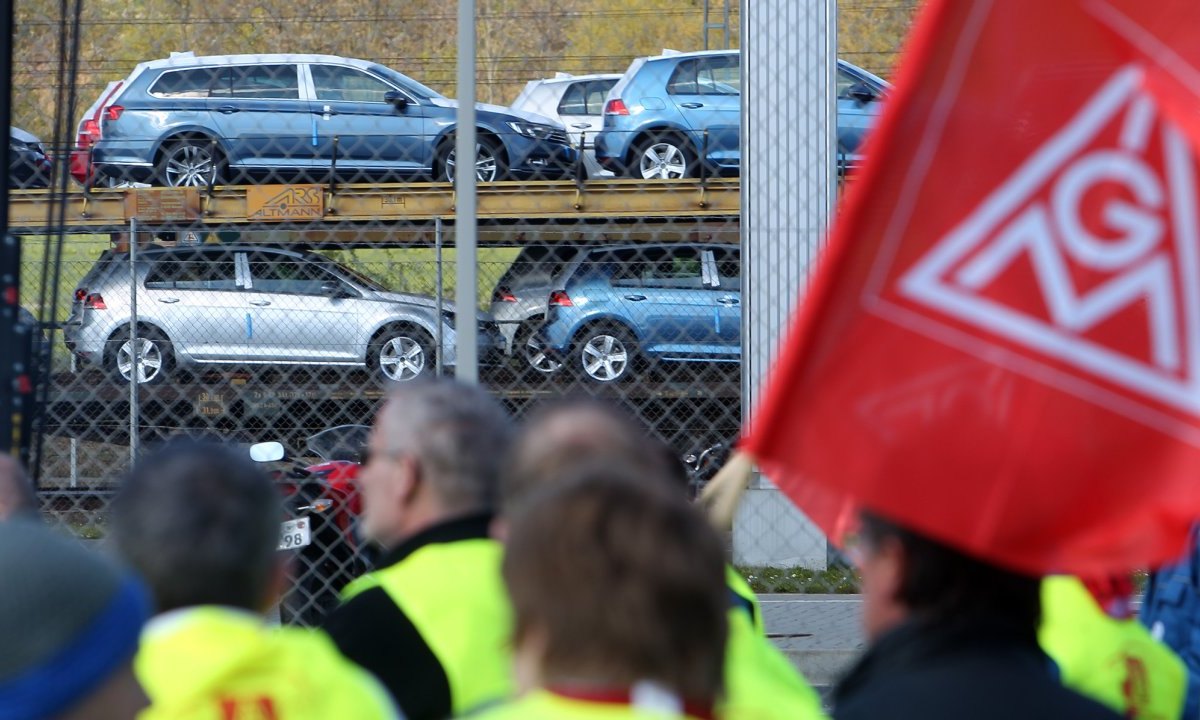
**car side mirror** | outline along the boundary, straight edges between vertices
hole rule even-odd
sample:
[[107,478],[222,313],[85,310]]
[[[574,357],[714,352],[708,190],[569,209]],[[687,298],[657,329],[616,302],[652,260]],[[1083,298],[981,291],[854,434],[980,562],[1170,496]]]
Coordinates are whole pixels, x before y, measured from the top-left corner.
[[859,82],[851,86],[848,90],[848,95],[861,104],[865,104],[873,101],[877,99],[878,95],[876,91],[864,83]]
[[406,96],[402,93],[398,91],[389,91],[384,94],[384,100],[392,105],[398,113],[402,113],[406,112],[409,102]]
[[255,444],[250,447],[250,456],[253,461],[260,463],[281,461],[285,456],[285,450],[281,443],[277,442],[265,442]]
[[342,283],[336,280],[327,280],[322,283],[321,288],[321,293],[327,297],[336,298],[344,298],[353,296]]

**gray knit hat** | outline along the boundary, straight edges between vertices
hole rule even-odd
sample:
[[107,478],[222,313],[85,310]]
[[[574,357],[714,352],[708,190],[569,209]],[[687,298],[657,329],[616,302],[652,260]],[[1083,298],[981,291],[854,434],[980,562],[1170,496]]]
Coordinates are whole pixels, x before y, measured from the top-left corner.
[[107,559],[29,519],[14,519],[0,522],[0,657],[0,720],[21,720],[57,716],[91,693],[136,651],[139,632],[149,613],[148,595],[140,582]]

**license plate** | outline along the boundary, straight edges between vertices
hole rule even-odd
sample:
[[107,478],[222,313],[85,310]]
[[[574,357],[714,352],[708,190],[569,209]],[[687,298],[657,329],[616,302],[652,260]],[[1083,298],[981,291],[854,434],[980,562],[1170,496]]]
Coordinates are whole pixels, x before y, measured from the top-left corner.
[[283,522],[281,526],[281,535],[278,550],[295,550],[311,544],[311,528],[308,518],[300,518]]

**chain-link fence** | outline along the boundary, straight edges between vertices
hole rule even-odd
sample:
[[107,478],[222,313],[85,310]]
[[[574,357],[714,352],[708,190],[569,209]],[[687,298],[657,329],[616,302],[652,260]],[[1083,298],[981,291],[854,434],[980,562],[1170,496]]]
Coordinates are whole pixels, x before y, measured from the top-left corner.
[[[577,393],[608,398],[626,408],[681,458],[697,491],[723,463],[742,425],[747,316],[739,208],[744,71],[738,49],[677,53],[739,40],[739,8],[711,0],[614,1],[607,4],[480,2],[478,97],[498,104],[477,107],[474,173],[479,184],[476,308],[456,306],[456,121],[453,14],[417,3],[395,15],[386,5],[181,3],[77,3],[78,17],[42,0],[18,0],[14,122],[40,136],[12,134],[14,186],[9,222],[23,238],[22,304],[43,327],[43,403],[33,467],[47,511],[90,538],[104,536],[104,509],[120,475],[145,446],[181,433],[282,446],[255,450],[273,466],[289,507],[281,545],[299,546],[293,588],[283,606],[284,619],[311,624],[367,562],[356,538],[355,460],[388,383],[458,372],[459,330],[471,326],[478,346],[480,379],[518,418],[544,399]],[[858,33],[828,90],[837,96],[836,175],[851,175],[888,86],[882,79],[914,3],[844,4],[844,24]],[[854,589],[854,576],[831,556],[803,568],[747,569],[760,590],[842,592]],[[790,304],[799,288],[777,287]]]

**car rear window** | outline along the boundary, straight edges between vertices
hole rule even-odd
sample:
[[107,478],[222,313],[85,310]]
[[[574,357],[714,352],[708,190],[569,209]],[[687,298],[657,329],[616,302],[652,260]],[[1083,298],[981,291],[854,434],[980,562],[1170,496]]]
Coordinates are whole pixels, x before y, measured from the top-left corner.
[[608,92],[618,81],[614,79],[595,80],[573,83],[568,88],[558,106],[559,115],[598,116],[602,115]]
[[513,290],[530,287],[549,285],[578,253],[578,248],[565,247],[532,247],[524,249],[503,276],[497,285]]

